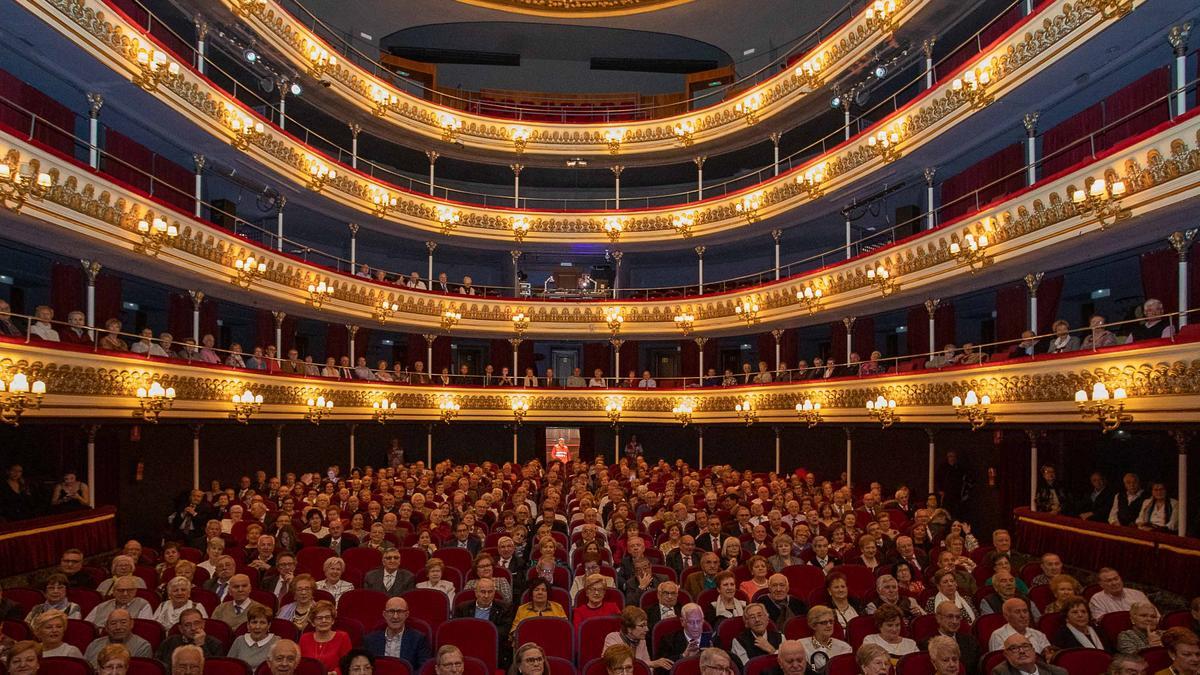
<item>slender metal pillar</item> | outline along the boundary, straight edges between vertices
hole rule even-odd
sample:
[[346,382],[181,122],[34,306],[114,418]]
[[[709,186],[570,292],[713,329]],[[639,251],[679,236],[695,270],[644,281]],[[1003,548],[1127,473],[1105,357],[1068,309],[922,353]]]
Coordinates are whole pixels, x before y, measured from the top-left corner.
[[1188,443],[1192,437],[1192,433],[1179,430],[1171,432],[1177,444],[1177,502],[1178,524],[1177,534],[1182,537],[1187,536],[1188,528],[1189,503],[1188,496]]
[[1188,287],[1189,271],[1188,253],[1197,235],[1197,227],[1189,230],[1175,232],[1167,239],[1178,254],[1178,287],[1177,285],[1179,320],[1177,325],[1181,328],[1189,323],[1189,317],[1188,313],[1189,307]]
[[346,328],[348,332],[348,354],[352,368],[356,363],[355,338],[360,326],[350,324],[346,324]]
[[348,223],[348,228],[350,232],[350,273],[354,275],[357,262],[357,241],[356,237],[359,230],[359,225],[355,223]]
[[430,382],[433,382],[434,373],[433,364],[433,345],[437,337],[435,334],[422,334],[427,343],[427,355],[426,359],[427,365],[427,371],[429,374]]
[[846,482],[847,486],[852,486],[852,454],[853,450],[852,433],[851,429],[845,426],[844,430],[846,438]]
[[925,89],[931,89],[934,85],[935,80],[934,65],[932,54],[936,40],[933,36],[923,41],[922,48],[924,54],[925,74],[924,80],[925,84]]
[[781,357],[781,339],[784,334],[784,330],[777,328],[771,331],[771,334],[774,339],[774,368],[778,370]]
[[699,371],[698,375],[700,379],[699,382],[702,387],[705,375],[704,352],[704,347],[709,338],[701,336],[693,338],[693,339],[698,348],[698,353]]
[[1038,448],[1037,446],[1039,433],[1027,430],[1026,433],[1030,442],[1030,477],[1029,475],[1030,486],[1029,509],[1036,509],[1036,497],[1039,471],[1038,462]]
[[429,290],[434,290],[434,277],[433,273],[434,261],[433,255],[438,245],[435,241],[426,241],[425,243],[428,253],[427,257],[428,267],[428,271],[427,275],[428,279],[428,286]]
[[427,426],[427,467],[433,467],[432,457],[433,441],[432,430],[433,426],[431,424]]
[[927,299],[924,304],[928,314],[928,339],[927,352],[932,356],[937,350],[935,328],[935,315],[941,299]]
[[780,262],[781,250],[781,245],[782,229],[774,229],[770,232],[774,242],[774,262],[775,280],[779,280],[781,275],[781,266]]
[[852,256],[852,225],[851,221],[848,217],[845,221],[845,258],[849,260]]
[[95,468],[96,466],[96,437],[100,425],[88,425],[85,429],[87,436],[87,483],[89,491],[89,506],[94,508],[97,504],[97,492]]
[[193,158],[195,170],[194,177],[194,202],[193,215],[197,218],[201,218],[203,202],[203,173],[206,163],[206,157],[202,154],[194,154]]
[[779,474],[781,469],[781,427],[775,425],[774,430],[774,456],[775,460],[774,465],[774,470],[776,474]]
[[200,490],[200,432],[202,425],[198,424],[190,425],[193,433],[193,445],[192,443],[193,455],[193,489]]
[[349,128],[352,135],[351,144],[351,167],[357,169],[358,161],[358,143],[359,135],[361,132],[361,126],[357,123],[350,123]]
[[780,143],[782,136],[782,132],[774,132],[769,136],[773,144],[773,163],[774,175],[778,176],[780,172]]
[[703,294],[704,278],[703,258],[706,248],[705,246],[697,246],[693,248],[697,255],[698,261],[698,281],[699,293]]
[[703,166],[707,158],[704,154],[699,156],[693,157],[693,162],[697,169],[697,184],[698,200],[703,200]]
[[520,183],[519,176],[524,167],[518,163],[514,163],[509,165],[514,175],[514,208],[520,208]]
[[510,250],[509,252],[512,260],[513,282],[513,289],[514,297],[518,297],[520,294],[519,260],[523,253],[521,250]]
[[936,171],[936,167],[926,167],[923,172],[926,184],[926,200],[927,208],[925,229],[930,230],[936,226],[936,198],[934,186],[934,179]]
[[932,495],[935,490],[936,445],[935,440],[935,430],[932,428],[925,428],[928,439],[928,470],[927,483],[928,487],[927,492]]
[[697,426],[698,438],[698,458],[699,470],[703,470],[704,466],[704,431],[703,427]]
[[206,295],[202,291],[196,290],[189,290],[188,292],[193,306],[192,321],[192,337],[198,346],[201,340],[200,329],[200,310]]
[[1029,323],[1030,329],[1035,335],[1038,331],[1037,302],[1037,291],[1044,276],[1043,272],[1027,274],[1024,278],[1027,287],[1027,291],[1029,298]]
[[429,161],[429,194],[433,196],[435,187],[435,164],[440,155],[437,151],[429,150],[425,153]]
[[1187,59],[1188,39],[1193,22],[1189,21],[1182,24],[1173,26],[1168,34],[1168,40],[1172,47],[1175,58],[1174,64],[1175,116],[1182,116],[1187,110]]
[[278,197],[277,208],[277,251],[284,251],[284,210],[287,200],[285,196],[281,195]]
[[349,465],[345,474],[348,476],[356,465],[356,434],[357,424],[349,424]]
[[195,66],[201,75],[206,74],[207,64],[207,38],[210,28],[208,23],[202,16],[198,15],[194,18],[197,36],[196,51],[196,59]]
[[853,326],[856,320],[855,316],[844,317],[842,321],[846,329],[846,363],[850,364],[850,356],[853,351]]
[[100,156],[99,141],[99,115],[104,103],[104,97],[100,93],[90,92],[86,95],[89,106],[89,165],[94,169],[99,169],[99,160]]
[[620,207],[620,197],[621,175],[625,167],[622,165],[614,165],[609,168],[615,178],[614,187],[614,208],[619,209]]
[[275,425],[275,476],[282,478],[283,477],[282,466],[282,435],[283,425]]
[[[97,326],[96,307],[96,282],[98,274],[102,267],[101,264],[93,260],[81,259],[80,262],[86,276],[86,321],[88,326]],[[93,332],[89,330],[89,335]]]
[[1037,150],[1037,125],[1039,114],[1037,111],[1024,114],[1023,122],[1026,132],[1026,147],[1027,185],[1033,185],[1037,180],[1037,165],[1038,161]]

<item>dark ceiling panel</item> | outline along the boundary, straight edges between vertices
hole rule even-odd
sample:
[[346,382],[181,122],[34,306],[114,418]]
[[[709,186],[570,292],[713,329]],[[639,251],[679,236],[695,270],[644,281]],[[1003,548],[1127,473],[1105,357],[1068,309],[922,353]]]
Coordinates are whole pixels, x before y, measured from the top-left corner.
[[611,57],[595,57],[590,60],[590,66],[592,70],[609,70],[618,71],[687,74],[715,69],[720,64],[715,60],[679,59],[646,59]]

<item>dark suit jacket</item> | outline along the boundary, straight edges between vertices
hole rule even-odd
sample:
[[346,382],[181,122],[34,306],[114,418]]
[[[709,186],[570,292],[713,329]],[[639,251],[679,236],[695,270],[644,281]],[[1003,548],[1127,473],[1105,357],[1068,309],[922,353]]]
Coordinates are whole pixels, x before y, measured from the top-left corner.
[[702,551],[708,551],[720,553],[724,534],[712,535],[706,531],[695,538],[695,549]]
[[334,548],[331,544],[331,537],[326,537],[319,540],[318,545],[322,547],[331,548],[339,557],[343,551],[349,548],[352,548],[358,545],[357,539],[352,535],[344,534],[340,539],[340,548]]
[[[662,641],[658,652],[652,655],[656,658],[667,658],[675,662],[679,661],[687,647],[688,643],[685,633],[681,630],[666,636]],[[703,632],[700,638],[700,649],[715,646],[713,632]]]
[[402,568],[397,570],[395,580],[390,590],[384,586],[384,569],[380,567],[369,571],[364,575],[363,588],[369,590],[380,591],[391,597],[397,597],[415,587],[415,576],[409,571]]
[[[468,536],[465,547],[473,557],[478,554],[481,549],[481,542],[476,538],[472,536]],[[445,548],[465,548],[457,539],[453,539],[442,546]]]
[[[1038,672],[1042,675],[1068,675],[1068,671],[1060,667],[1048,664],[1040,660],[1037,663]],[[1019,669],[1015,668],[1005,661],[993,668],[990,675],[1025,675]]]
[[[954,635],[955,640],[958,645],[960,652],[960,661],[965,669],[966,675],[977,675],[978,671],[981,652],[979,644],[975,637],[969,633],[965,633],[959,632]],[[926,651],[928,647],[928,640],[921,642],[920,647],[922,651]]]
[[[653,606],[646,610],[648,622],[648,629],[652,632],[655,625],[662,620],[662,606],[656,602]],[[682,603],[677,603],[674,608],[676,618],[681,616]]]
[[[171,662],[171,656],[175,649],[185,644],[185,639],[182,635],[176,634],[167,637],[160,645],[156,655],[157,660],[169,666]],[[210,635],[206,635],[204,643],[201,648],[205,657],[224,657],[227,651],[219,640]]]
[[766,610],[771,620],[778,628],[782,629],[789,619],[795,617],[805,617],[807,613],[808,609],[805,603],[799,599],[789,595],[783,608],[768,597],[760,600]]
[[1082,497],[1080,501],[1078,512],[1083,513],[1091,512],[1092,516],[1088,520],[1092,522],[1107,522],[1111,508],[1115,492],[1107,487],[1105,487],[1094,500],[1091,496],[1091,490],[1088,490]]
[[[417,630],[406,628],[402,634],[399,657],[409,663],[413,672],[419,671],[421,667],[431,656],[431,650],[427,639],[424,634]],[[385,657],[386,641],[386,634],[384,630],[367,633],[363,638],[363,647],[377,657]]]
[[[1075,648],[1083,648],[1086,646],[1082,645],[1068,627],[1064,624],[1051,638],[1051,644],[1062,649]],[[1097,635],[1104,639],[1099,630],[1097,630]],[[1107,649],[1107,645],[1103,648]]]
[[[492,604],[492,610],[488,618],[491,623],[496,626],[502,646],[507,642],[513,616],[510,606],[497,600]],[[453,618],[474,618],[476,605],[474,602],[465,602],[456,606],[453,611]]]
[[675,548],[666,555],[665,564],[675,570],[677,576],[681,576],[687,568],[698,566],[702,552],[695,549],[692,554],[685,559],[679,548]]

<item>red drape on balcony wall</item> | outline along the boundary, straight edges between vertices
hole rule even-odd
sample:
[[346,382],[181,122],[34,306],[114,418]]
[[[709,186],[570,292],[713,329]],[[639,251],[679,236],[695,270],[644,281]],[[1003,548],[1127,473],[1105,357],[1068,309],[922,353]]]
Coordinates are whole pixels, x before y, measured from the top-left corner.
[[691,338],[680,339],[679,345],[680,347],[680,376],[686,378],[695,378],[699,376],[699,348]]
[[781,360],[786,363],[789,368],[794,368],[799,357],[799,333],[797,328],[784,329],[784,333],[781,338],[780,347]]
[[833,359],[839,363],[844,363],[847,358],[847,333],[846,328],[842,321],[838,320],[829,324],[830,330],[830,353],[826,356]]
[[55,311],[55,316],[57,320],[65,321],[68,313],[75,310],[86,311],[86,299],[84,295],[84,274],[80,265],[56,262],[52,264],[51,275],[51,305]]
[[192,337],[192,300],[184,293],[168,293],[168,316],[167,329],[172,335],[177,343],[182,344],[187,339]]
[[407,336],[408,345],[407,349],[408,359],[406,366],[411,369],[414,363],[419,361],[424,364],[426,373],[430,372],[426,357],[427,355],[427,344],[422,334],[410,333]]
[[1127,138],[1133,137],[1154,127],[1170,119],[1169,102],[1162,98],[1167,95],[1171,88],[1169,67],[1164,66],[1154,70],[1106,98],[1104,102],[1105,106],[1105,122],[1114,125],[1105,131],[1102,137],[1102,147],[1108,148]]
[[995,308],[996,313],[995,324],[995,339],[999,341],[1014,340],[1019,338],[1022,332],[1028,328],[1028,299],[1027,286],[1022,282],[1001,287],[996,291]]
[[[1161,301],[1166,313],[1178,311],[1178,256],[1173,248],[1168,247],[1143,253],[1140,257],[1140,272],[1144,298],[1154,298]],[[1200,264],[1194,261],[1189,264],[1189,276],[1195,277],[1191,269]]]
[[[0,122],[14,128],[23,137],[28,137],[32,128],[34,139],[69,155],[74,155],[74,136],[75,115],[69,108],[5,71],[0,72]],[[32,116],[39,118],[34,124]]]
[[854,352],[859,354],[860,360],[866,360],[875,348],[875,322],[873,317],[860,317],[856,319],[853,328],[853,342],[852,347]]
[[155,154],[153,161],[153,173],[157,183],[154,190],[154,196],[181,209],[191,212],[194,207],[194,176],[193,172],[178,164]]
[[939,346],[951,343],[956,343],[956,315],[954,305],[943,301],[939,306],[935,312],[935,344]]
[[944,223],[958,216],[975,211],[983,206],[1008,194],[1021,189],[1025,184],[1025,175],[1019,171],[1025,166],[1023,144],[1017,143],[1011,145],[946,179],[940,189],[942,208],[940,219]]
[[519,371],[518,375],[523,377],[525,369],[535,366],[535,341],[530,339],[523,340],[518,349],[518,367]]
[[[758,360],[767,362],[768,369],[772,370],[776,368],[775,357],[775,342],[773,337],[768,331],[757,335],[756,345]],[[753,365],[755,372],[759,368],[755,362]]]
[[641,370],[639,366],[639,342],[631,340],[626,340],[620,350],[620,356],[621,370],[620,377],[625,377],[629,371],[634,371],[640,378]]
[[115,179],[149,194],[151,186],[150,175],[153,169],[154,155],[149,149],[117,131],[106,128],[104,135],[104,147],[106,155],[102,156],[101,171]]
[[437,337],[433,345],[433,368],[432,372],[440,374],[442,368],[450,368],[452,365],[452,341],[449,335],[442,335]]
[[502,367],[509,367],[511,372],[512,364],[512,351],[511,344],[505,339],[493,339],[489,341],[489,362],[493,367],[496,375],[499,375]]
[[720,367],[719,356],[719,351],[720,339],[715,337],[710,337],[706,342],[704,348],[704,356],[705,372],[710,368],[714,368],[719,375],[722,372]]
[[1049,177],[1090,157],[1092,153],[1092,144],[1088,142],[1074,142],[1103,127],[1104,114],[1103,102],[1094,105],[1066,119],[1044,133],[1042,137],[1041,155],[1044,159],[1040,173],[1041,177]]
[[[268,310],[260,309],[256,311],[256,335],[257,343],[253,345],[243,345],[244,351],[251,354],[254,346],[265,348],[269,345],[275,345],[275,323],[273,314]],[[283,353],[295,345],[295,329],[296,322],[294,317],[287,315],[281,325]],[[202,332],[204,329],[204,316],[202,310]],[[327,350],[326,356],[335,355]],[[215,329],[215,313],[214,315],[214,331]]]
[[907,311],[906,324],[907,328],[906,337],[906,354],[919,354],[927,351],[929,334],[928,325],[928,312],[923,304],[909,307]]
[[[97,277],[96,284],[96,311],[97,323],[101,325],[109,318],[120,318],[122,314],[122,285],[120,277],[101,272]],[[132,326],[123,326],[123,332],[133,332]]]
[[1038,290],[1038,332],[1048,332],[1052,323],[1059,318],[1058,314],[1064,282],[1064,278],[1061,274],[1056,276],[1043,278]]
[[613,375],[609,372],[612,366],[611,359],[611,346],[606,342],[590,341],[583,343],[583,369],[585,378],[590,378],[595,369],[600,369],[606,377]]

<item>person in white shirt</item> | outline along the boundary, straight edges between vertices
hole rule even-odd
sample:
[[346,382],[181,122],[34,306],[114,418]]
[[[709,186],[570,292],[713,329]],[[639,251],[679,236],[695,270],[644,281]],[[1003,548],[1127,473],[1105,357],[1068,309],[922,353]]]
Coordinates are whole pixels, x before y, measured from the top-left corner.
[[106,624],[109,614],[116,609],[126,609],[134,619],[153,619],[153,612],[148,602],[136,595],[137,587],[135,583],[135,576],[119,577],[113,584],[113,598],[99,604],[86,616],[85,620],[100,628]]
[[1098,579],[1102,591],[1093,595],[1088,603],[1094,619],[1097,623],[1104,615],[1113,612],[1128,612],[1134,603],[1139,602],[1150,603],[1145,594],[1135,589],[1125,589],[1119,572],[1112,568],[1104,567],[1099,570]]
[[1135,523],[1139,529],[1174,533],[1178,531],[1179,514],[1177,500],[1167,497],[1166,486],[1162,483],[1153,483],[1151,489],[1151,497],[1144,502]]
[[354,589],[353,585],[341,578],[345,568],[345,562],[339,557],[331,557],[326,560],[323,565],[324,578],[315,586],[319,590],[326,590],[333,596],[336,603],[344,593]]
[[159,341],[149,346],[149,355],[166,358],[171,358],[175,356],[172,351],[173,337],[170,333],[164,332],[160,334]]
[[35,310],[35,320],[30,327],[29,331],[31,335],[46,341],[60,342],[60,336],[50,323],[53,319],[54,315],[54,311],[51,307],[44,305],[39,305]]
[[1003,603],[1002,611],[1007,623],[992,633],[989,642],[989,651],[996,651],[1004,649],[1006,640],[1011,636],[1018,633],[1026,637],[1039,655],[1046,656],[1046,651],[1051,645],[1045,634],[1030,626],[1031,614],[1026,600],[1019,598],[1011,598]]
[[809,626],[813,633],[811,637],[803,638],[799,640],[810,658],[817,652],[822,652],[828,660],[843,654],[850,654],[854,651],[847,642],[833,637],[833,633],[836,620],[832,609],[823,605],[816,605],[809,609],[806,619]]
[[642,379],[638,383],[638,388],[657,388],[657,382],[653,379],[649,370],[645,370],[643,372]]
[[406,281],[405,284],[408,288],[418,290],[426,290],[427,288],[426,284],[421,278],[418,272],[414,271]]
[[603,370],[599,368],[594,370],[593,377],[588,382],[588,387],[595,388],[603,388],[607,386],[603,376]]
[[863,644],[874,644],[885,650],[892,658],[897,659],[904,655],[918,651],[918,646],[914,640],[902,636],[903,616],[901,610],[894,606],[884,604],[873,614],[878,632],[867,636],[863,639]]
[[197,565],[197,569],[203,569],[209,574],[210,578],[215,575],[217,562],[223,556],[225,548],[225,542],[223,538],[218,537],[209,540],[206,547],[207,559]]
[[187,578],[178,576],[170,580],[167,585],[167,599],[160,604],[153,617],[157,621],[168,631],[178,623],[182,612],[188,609],[196,609],[202,617],[207,618],[207,613],[203,605],[190,599],[192,584]]

